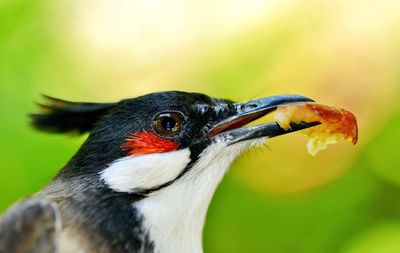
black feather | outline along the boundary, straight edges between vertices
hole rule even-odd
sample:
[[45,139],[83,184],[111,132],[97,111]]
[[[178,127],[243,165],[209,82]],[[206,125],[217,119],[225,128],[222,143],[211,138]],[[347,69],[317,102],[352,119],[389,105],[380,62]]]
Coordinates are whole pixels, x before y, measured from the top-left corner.
[[32,126],[39,130],[56,133],[64,133],[73,132],[81,134],[92,130],[96,123],[105,113],[116,105],[116,103],[99,103],[77,102],[73,102],[59,99],[44,95],[43,97],[47,100],[46,104],[37,103],[41,109],[41,113],[30,114],[31,122]]

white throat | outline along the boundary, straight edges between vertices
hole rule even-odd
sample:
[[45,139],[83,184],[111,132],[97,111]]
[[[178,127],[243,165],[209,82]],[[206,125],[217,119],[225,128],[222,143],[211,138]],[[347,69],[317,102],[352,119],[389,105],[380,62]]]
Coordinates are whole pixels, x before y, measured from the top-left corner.
[[215,191],[229,167],[234,160],[250,143],[244,143],[238,144],[228,147],[220,143],[215,143],[203,151],[199,159],[189,172],[171,185],[165,188],[153,195],[135,204],[135,206],[144,217],[144,224],[150,234],[150,238],[154,241],[155,247],[155,252],[170,253],[185,253],[189,252],[194,253],[199,253],[203,252],[202,245],[202,233],[208,208]]
[[[166,253],[202,253],[202,233],[207,210],[216,189],[231,164],[237,156],[250,147],[258,145],[264,142],[265,138],[242,142],[227,147],[223,141],[213,143],[202,152],[198,160],[188,172],[168,186],[133,204],[143,218],[144,229],[149,233],[150,239],[154,242],[155,252]],[[190,154],[189,149],[172,152],[147,155],[122,159],[113,164],[102,173],[102,179],[112,188],[117,191],[129,191],[146,186],[150,186],[152,182],[157,186],[164,180],[176,178],[179,174],[188,164]],[[137,180],[140,178],[152,179],[147,181]],[[152,166],[146,169],[151,164]]]

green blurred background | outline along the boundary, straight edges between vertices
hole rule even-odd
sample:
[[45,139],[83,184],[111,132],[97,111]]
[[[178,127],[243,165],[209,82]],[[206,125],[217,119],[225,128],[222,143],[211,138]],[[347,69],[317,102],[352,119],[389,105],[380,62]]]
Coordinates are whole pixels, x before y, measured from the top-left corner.
[[1,0],[0,5],[0,211],[4,211],[13,202],[40,189],[75,152],[85,137],[61,136],[40,133],[30,129],[27,114],[36,110],[34,101],[41,101],[40,93],[71,100],[84,101],[112,101],[162,90],[181,90],[201,92],[217,97],[241,100],[281,93],[303,94],[319,101],[348,109],[358,116],[360,131],[359,142],[355,147],[342,141],[313,158],[305,152],[305,136],[294,134],[271,140],[266,148],[250,151],[238,160],[219,188],[209,211],[204,238],[205,252],[344,253],[383,253],[400,252],[400,130],[400,2],[391,0],[370,1],[352,0],[261,0],[257,1],[215,0],[192,1],[176,0],[123,0],[51,1]]

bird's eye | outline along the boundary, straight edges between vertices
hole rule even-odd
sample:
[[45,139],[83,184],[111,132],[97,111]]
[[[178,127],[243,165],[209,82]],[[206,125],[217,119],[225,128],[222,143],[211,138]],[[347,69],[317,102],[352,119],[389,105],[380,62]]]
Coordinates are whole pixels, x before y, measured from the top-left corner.
[[174,112],[169,112],[165,113],[162,113],[155,117],[154,124],[154,128],[158,133],[162,135],[166,135],[170,136],[175,135],[179,133],[182,127],[183,123],[183,119],[181,114]]

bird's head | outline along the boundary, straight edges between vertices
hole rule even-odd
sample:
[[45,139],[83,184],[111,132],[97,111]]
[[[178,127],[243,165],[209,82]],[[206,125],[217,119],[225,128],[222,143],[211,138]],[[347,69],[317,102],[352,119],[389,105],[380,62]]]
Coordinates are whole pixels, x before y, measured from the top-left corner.
[[80,103],[61,100],[48,97],[49,103],[42,105],[43,113],[32,115],[33,125],[42,130],[63,133],[74,132],[79,133],[90,132],[90,135],[77,154],[58,176],[66,179],[81,178],[93,184],[94,180],[101,187],[107,187],[113,191],[136,194],[143,196],[153,195],[181,181],[190,182],[194,187],[199,180],[200,175],[206,177],[205,184],[215,178],[216,186],[231,163],[242,151],[252,146],[263,143],[266,139],[309,127],[311,124],[292,125],[291,130],[283,130],[274,122],[253,126],[245,125],[275,110],[278,105],[296,102],[307,102],[313,100],[299,95],[279,95],[243,102],[236,103],[229,100],[212,98],[202,94],[172,91],[151,94],[114,103]]
[[294,95],[279,95],[238,103],[227,100],[212,98],[202,94],[172,91],[151,94],[114,103],[79,103],[50,98],[48,104],[42,105],[43,113],[32,115],[33,125],[42,130],[61,133],[70,132],[82,133],[90,132],[89,136],[78,152],[43,191],[44,195],[52,199],[57,199],[73,215],[65,218],[70,223],[82,225],[89,236],[100,232],[106,241],[112,236],[114,242],[120,242],[124,248],[132,242],[140,242],[141,247],[155,248],[155,252],[201,252],[201,235],[208,206],[217,187],[233,160],[244,150],[263,143],[265,139],[313,126],[306,123],[292,126],[288,131],[281,128],[274,122],[253,126],[244,126],[272,111],[279,105],[295,102],[313,101],[305,97]]

